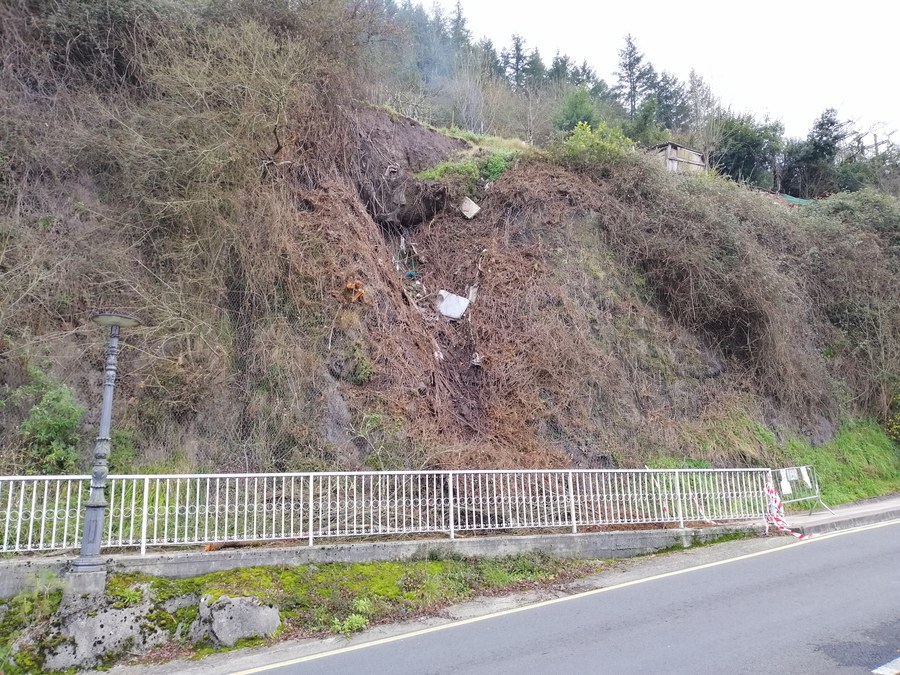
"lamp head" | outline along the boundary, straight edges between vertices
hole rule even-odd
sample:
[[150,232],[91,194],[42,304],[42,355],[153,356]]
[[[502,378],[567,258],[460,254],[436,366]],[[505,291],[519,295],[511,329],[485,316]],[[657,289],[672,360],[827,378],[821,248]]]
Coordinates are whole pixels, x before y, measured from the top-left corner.
[[141,325],[141,321],[133,316],[109,312],[104,312],[95,314],[91,317],[92,321],[97,324],[104,327],[109,327],[116,326],[128,328],[136,327]]

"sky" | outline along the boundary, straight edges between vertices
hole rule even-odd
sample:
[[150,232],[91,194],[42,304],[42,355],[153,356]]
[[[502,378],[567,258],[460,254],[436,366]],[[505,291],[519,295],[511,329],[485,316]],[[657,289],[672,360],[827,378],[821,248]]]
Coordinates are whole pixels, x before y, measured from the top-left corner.
[[[753,3],[643,0],[611,3],[580,0],[459,0],[475,38],[489,37],[499,49],[508,46],[513,32],[522,35],[529,50],[535,46],[548,64],[558,49],[580,63],[584,58],[609,85],[615,84],[618,55],[627,34],[631,33],[639,49],[658,71],[667,70],[685,81],[693,67],[722,101],[737,113],[745,112],[782,121],[789,137],[804,138],[817,117],[828,107],[836,108],[841,119],[852,120],[857,130],[875,129],[880,138],[897,129],[892,141],[900,143],[900,92],[895,71],[900,63],[900,3],[859,0],[847,3],[788,0],[776,3]],[[449,15],[457,0],[437,0]]]

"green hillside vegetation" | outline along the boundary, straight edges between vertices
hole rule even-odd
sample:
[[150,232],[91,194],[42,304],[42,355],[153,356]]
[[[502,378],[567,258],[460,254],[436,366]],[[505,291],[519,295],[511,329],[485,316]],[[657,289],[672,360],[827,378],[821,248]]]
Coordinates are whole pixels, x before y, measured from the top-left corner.
[[[503,55],[471,37],[460,13],[448,18],[392,3],[261,3],[254,0],[175,3],[157,0],[26,2],[1,7],[3,61],[0,76],[0,469],[4,474],[83,470],[89,465],[103,358],[104,338],[88,321],[91,312],[110,309],[135,313],[146,325],[125,333],[115,415],[113,471],[266,471],[375,468],[726,465],[817,464],[835,502],[896,490],[900,452],[900,218],[893,147],[870,150],[831,112],[824,113],[805,140],[788,142],[774,126],[724,111],[698,77],[687,88],[665,73],[650,78],[630,37],[621,57],[644,74],[645,83],[633,92],[607,86],[590,69],[558,58],[548,67],[519,43]],[[640,146],[667,137],[705,150],[718,170],[689,176],[669,174]],[[433,310],[441,289],[475,298],[463,321],[449,322]],[[783,190],[817,202],[794,210],[747,185],[780,184]],[[455,206],[464,194],[483,209],[470,221]]]

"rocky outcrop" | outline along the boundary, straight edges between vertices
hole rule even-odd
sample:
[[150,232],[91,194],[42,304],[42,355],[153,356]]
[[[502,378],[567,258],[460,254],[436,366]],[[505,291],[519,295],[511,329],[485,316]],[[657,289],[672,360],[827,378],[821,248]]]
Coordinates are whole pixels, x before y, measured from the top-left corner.
[[[211,597],[184,596],[161,603],[152,603],[148,589],[142,587],[140,600],[127,606],[115,603],[99,607],[97,596],[69,597],[60,609],[58,623],[52,641],[55,646],[45,654],[44,669],[52,671],[94,667],[129,654],[140,654],[173,640],[183,640],[194,643],[208,641],[218,646],[230,647],[247,638],[270,636],[282,625],[277,607],[262,605],[256,598],[223,596],[213,601]],[[184,612],[193,607],[196,611]]]
[[198,620],[191,629],[191,639],[197,641],[207,638],[222,646],[231,647],[241,640],[256,637],[269,637],[279,628],[281,623],[279,611],[276,607],[261,604],[256,598],[223,596],[210,603],[210,596],[204,596],[200,601]]

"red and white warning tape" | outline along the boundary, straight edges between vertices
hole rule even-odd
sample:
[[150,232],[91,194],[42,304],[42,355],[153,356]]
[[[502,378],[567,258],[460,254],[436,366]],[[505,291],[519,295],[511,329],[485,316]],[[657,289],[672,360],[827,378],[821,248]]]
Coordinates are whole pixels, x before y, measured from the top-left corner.
[[788,533],[800,540],[811,538],[812,534],[806,534],[800,533],[788,528],[784,518],[784,511],[783,502],[773,486],[770,484],[766,484],[766,491],[769,500],[768,511],[766,517],[766,525],[771,525],[780,531]]
[[708,524],[716,525],[717,523],[706,516],[702,508],[699,500],[696,495],[690,493],[689,498],[695,503],[697,510],[701,517],[704,522]]
[[[651,480],[657,491],[659,495],[660,503],[664,516],[668,517],[668,510],[666,502],[666,497],[657,479],[651,475]],[[645,469],[649,469],[649,466],[645,465]]]

